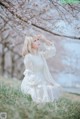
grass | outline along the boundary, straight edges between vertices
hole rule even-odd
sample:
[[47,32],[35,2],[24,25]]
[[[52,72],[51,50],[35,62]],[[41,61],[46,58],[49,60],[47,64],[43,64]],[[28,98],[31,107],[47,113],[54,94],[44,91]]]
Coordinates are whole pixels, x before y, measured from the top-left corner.
[[56,102],[52,103],[47,103],[44,105],[38,105],[32,101],[32,99],[30,95],[26,95],[22,94],[20,90],[20,86],[21,82],[17,80],[14,80],[6,78],[0,77],[0,112],[6,112],[7,114],[7,119],[80,119],[80,95],[70,94],[67,93],[61,98]]

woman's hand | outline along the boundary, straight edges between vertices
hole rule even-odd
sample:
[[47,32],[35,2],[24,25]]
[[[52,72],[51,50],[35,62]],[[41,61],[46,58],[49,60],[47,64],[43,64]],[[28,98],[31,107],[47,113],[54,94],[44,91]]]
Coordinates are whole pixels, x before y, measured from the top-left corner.
[[45,36],[41,34],[38,35],[33,38],[38,39],[39,39],[44,42],[48,45],[52,45],[53,42],[49,40],[47,40]]
[[41,35],[38,36],[41,37],[42,42],[43,41],[48,45],[52,45],[53,42],[49,40],[47,40],[45,36]]
[[48,40],[46,40],[46,44],[48,45],[52,45],[52,42]]

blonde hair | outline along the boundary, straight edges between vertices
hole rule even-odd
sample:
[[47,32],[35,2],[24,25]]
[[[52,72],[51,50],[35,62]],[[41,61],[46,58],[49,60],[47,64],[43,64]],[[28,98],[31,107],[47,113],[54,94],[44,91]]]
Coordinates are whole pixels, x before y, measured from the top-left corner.
[[34,40],[33,37],[29,36],[26,36],[24,42],[22,50],[22,56],[24,56],[29,53],[32,53],[32,49],[31,44],[32,44]]

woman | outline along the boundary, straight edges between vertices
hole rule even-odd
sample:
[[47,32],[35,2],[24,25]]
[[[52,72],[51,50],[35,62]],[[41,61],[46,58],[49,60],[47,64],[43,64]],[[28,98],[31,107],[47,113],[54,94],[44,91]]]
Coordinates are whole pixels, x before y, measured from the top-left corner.
[[[59,84],[58,85],[52,77],[48,68],[48,67],[47,63],[45,59],[52,58],[50,57],[55,56],[56,52],[56,49],[53,42],[48,40],[42,35],[37,35],[33,37],[30,37],[26,36],[25,39],[23,47],[22,54],[24,56],[24,60],[25,70],[23,74],[25,75],[25,76],[21,84],[21,91],[25,94],[30,94],[34,102],[41,103],[52,102],[57,99],[58,99],[61,94],[62,90],[62,88]],[[45,48],[44,50],[41,48]]]

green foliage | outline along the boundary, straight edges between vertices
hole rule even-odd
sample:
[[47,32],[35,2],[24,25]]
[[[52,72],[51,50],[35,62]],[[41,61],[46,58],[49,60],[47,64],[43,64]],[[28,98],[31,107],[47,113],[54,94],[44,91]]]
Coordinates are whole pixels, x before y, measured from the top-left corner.
[[[0,82],[0,112],[6,112],[8,117],[8,119],[79,119],[80,117],[80,101],[73,101],[73,99],[70,99],[66,96],[61,98],[57,101],[53,102],[55,103],[38,104],[37,104],[33,102],[31,97],[30,95],[26,95],[22,94],[20,90],[20,86],[21,82],[10,79],[5,79],[7,80],[1,79]],[[76,95],[75,96],[76,98]]]
[[61,0],[61,3],[68,4],[75,4],[80,3],[80,0]]

